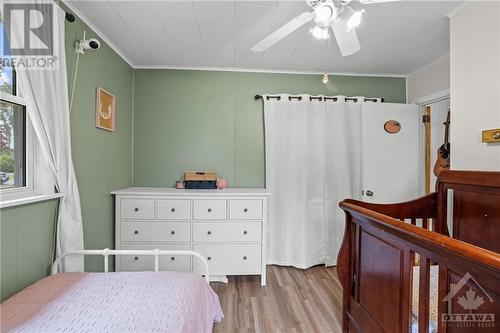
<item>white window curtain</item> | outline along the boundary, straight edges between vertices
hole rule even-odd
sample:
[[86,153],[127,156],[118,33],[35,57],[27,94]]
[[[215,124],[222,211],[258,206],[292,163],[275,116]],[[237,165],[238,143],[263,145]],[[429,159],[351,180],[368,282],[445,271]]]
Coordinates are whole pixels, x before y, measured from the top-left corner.
[[[64,193],[64,198],[60,201],[58,216],[56,247],[56,254],[77,250],[83,250],[83,231],[79,193],[72,160],[71,151],[70,122],[65,54],[65,36],[64,32],[65,12],[54,3],[53,9],[54,13],[53,40],[54,52],[57,58],[57,66],[53,69],[24,69],[20,65],[16,69],[20,89],[26,102],[27,111],[37,137],[40,148],[45,158],[52,181],[58,192]],[[79,256],[69,256],[63,262],[62,271],[83,271],[83,258]],[[25,27],[20,23],[14,22],[10,37],[11,44],[17,39],[17,46],[24,37]],[[43,12],[47,7],[40,6]],[[53,33],[47,30],[42,33]]]
[[[344,198],[361,198],[362,150],[360,133],[361,127],[361,106],[365,99],[361,97],[347,99],[343,96],[328,97],[304,95],[294,96],[283,94],[278,96],[264,96],[265,139],[266,149],[266,186],[271,192],[269,207],[268,238],[267,251],[269,264],[287,265],[304,268],[319,264],[336,265],[337,257],[344,231],[344,214],[337,204]],[[375,103],[381,99],[373,99]]]

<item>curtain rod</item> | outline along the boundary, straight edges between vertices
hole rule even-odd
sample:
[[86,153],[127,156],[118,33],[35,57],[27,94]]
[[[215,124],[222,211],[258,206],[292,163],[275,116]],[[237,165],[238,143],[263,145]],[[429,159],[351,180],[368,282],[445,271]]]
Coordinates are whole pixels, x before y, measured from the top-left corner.
[[[321,101],[323,100],[327,101],[328,100],[337,101],[338,97],[326,97],[317,96],[319,97],[311,96],[309,97],[310,101],[315,100]],[[274,99],[279,100],[277,101],[281,100],[281,96],[266,96],[267,100]],[[358,98],[351,97],[347,97],[346,96],[345,101],[349,101],[358,102]],[[301,101],[303,97],[299,96],[289,96],[289,100],[291,100],[295,99]],[[368,98],[364,97],[364,102],[370,101],[372,102],[376,102],[378,98]],[[263,95],[255,95],[253,100],[258,100],[263,99]],[[385,102],[384,98],[381,98],[381,102]]]

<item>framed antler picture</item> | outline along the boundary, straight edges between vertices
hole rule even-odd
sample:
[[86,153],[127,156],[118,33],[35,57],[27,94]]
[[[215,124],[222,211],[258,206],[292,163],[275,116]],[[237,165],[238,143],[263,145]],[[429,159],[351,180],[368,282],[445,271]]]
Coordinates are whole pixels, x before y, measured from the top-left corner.
[[116,97],[112,94],[99,86],[96,91],[96,127],[106,130],[114,132],[115,130],[115,109]]

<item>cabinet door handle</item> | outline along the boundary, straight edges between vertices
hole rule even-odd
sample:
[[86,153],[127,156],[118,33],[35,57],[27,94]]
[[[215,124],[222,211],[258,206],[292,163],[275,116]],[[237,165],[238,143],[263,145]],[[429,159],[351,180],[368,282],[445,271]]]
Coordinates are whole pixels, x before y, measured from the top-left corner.
[[137,208],[134,208],[134,211],[137,212],[139,211],[139,208],[135,207]]
[[175,261],[175,257],[171,257],[171,261]]
[[135,229],[134,234],[138,235],[136,234],[139,234],[139,232],[140,231],[136,230]]
[[246,235],[248,233],[245,229],[245,231],[243,231],[243,234]]
[[171,235],[175,235],[175,231],[173,229],[171,232]]
[[175,208],[171,208],[171,212],[175,212]]
[[243,256],[243,260],[247,260],[247,256]]

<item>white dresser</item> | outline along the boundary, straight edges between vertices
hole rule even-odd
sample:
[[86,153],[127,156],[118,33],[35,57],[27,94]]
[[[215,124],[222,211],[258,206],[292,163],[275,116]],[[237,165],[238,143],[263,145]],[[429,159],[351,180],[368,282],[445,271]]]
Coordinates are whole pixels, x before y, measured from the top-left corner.
[[[193,250],[205,256],[208,261],[211,276],[240,275],[261,275],[261,284],[265,286],[266,276],[266,232],[267,198],[270,194],[264,189],[187,190],[179,190],[171,188],[149,187],[133,187],[112,192],[116,197],[116,249],[132,249]],[[116,260],[116,271],[153,270],[153,257],[131,256],[124,256]],[[160,270],[191,271],[201,271],[196,261],[192,262],[189,256],[172,257],[160,259]]]

